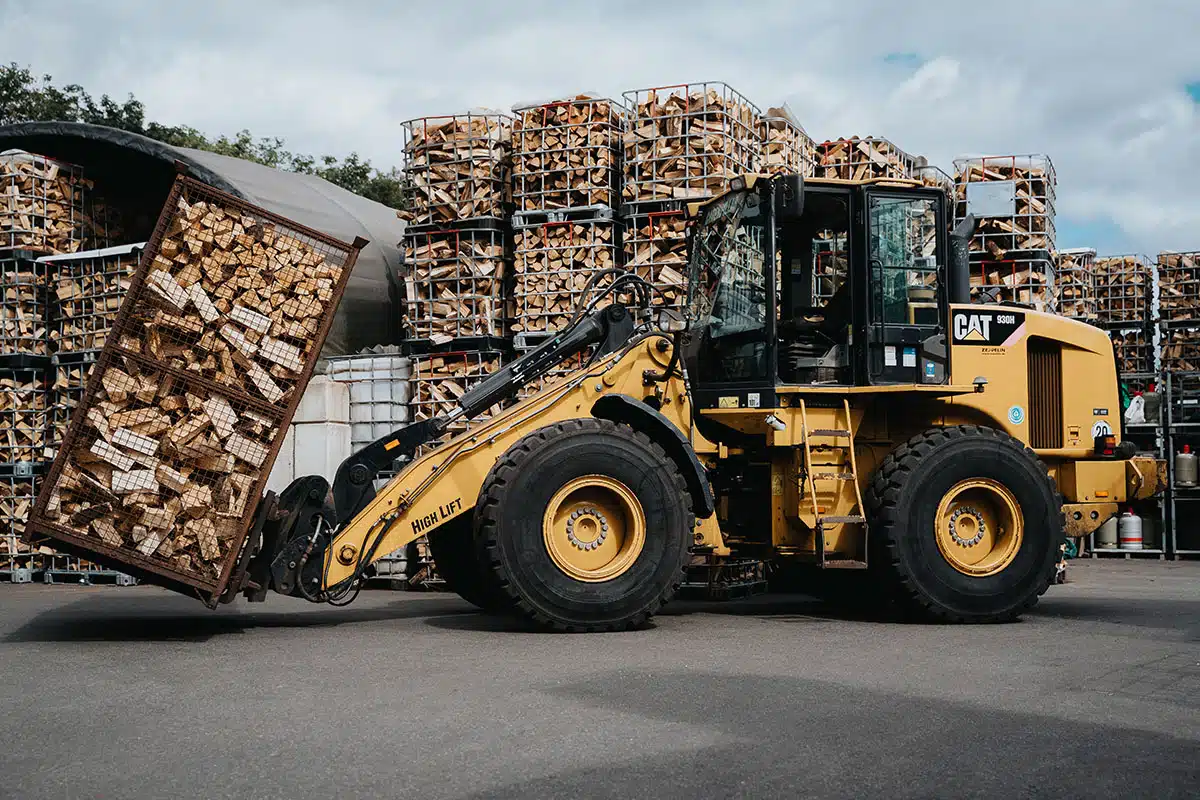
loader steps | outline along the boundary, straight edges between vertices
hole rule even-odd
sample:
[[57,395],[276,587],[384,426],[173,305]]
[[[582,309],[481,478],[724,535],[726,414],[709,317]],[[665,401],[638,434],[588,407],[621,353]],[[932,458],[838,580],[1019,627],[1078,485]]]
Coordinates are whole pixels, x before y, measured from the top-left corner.
[[838,524],[846,524],[863,523],[867,520],[862,515],[846,515],[844,516],[822,516],[821,522],[829,525]]
[[[848,399],[842,398],[842,410],[846,427],[809,428],[806,401],[800,400],[801,422],[806,490],[812,505],[812,514],[815,521],[814,541],[819,567],[835,569],[866,569],[867,530],[863,503],[857,473],[853,424]],[[863,557],[862,561],[840,557],[841,553],[827,552],[826,527],[837,525],[861,525],[861,542],[857,550]],[[849,483],[853,489],[853,502],[848,513],[826,515],[817,498],[817,483],[826,484],[833,482],[841,484]],[[844,451],[844,458],[839,461],[814,462],[813,452],[825,453],[834,450]],[[837,503],[844,511],[846,504],[846,490],[839,486],[835,493]],[[840,422],[835,411],[834,422],[835,426]]]

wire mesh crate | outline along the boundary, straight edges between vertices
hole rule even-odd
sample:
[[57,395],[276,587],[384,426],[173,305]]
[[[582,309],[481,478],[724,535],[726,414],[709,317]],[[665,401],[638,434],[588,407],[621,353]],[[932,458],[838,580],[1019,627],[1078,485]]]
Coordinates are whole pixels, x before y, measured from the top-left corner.
[[1183,327],[1171,326],[1162,331],[1162,366],[1168,371],[1178,373],[1187,373],[1200,372],[1200,327]]
[[1094,263],[1096,300],[1098,320],[1102,323],[1123,323],[1142,324],[1157,312],[1156,282],[1153,266],[1146,257],[1139,255],[1117,255],[1097,258]]
[[37,495],[39,477],[33,474],[17,475],[10,471],[0,475],[0,581],[17,582],[29,582],[40,563],[39,557],[32,547],[20,540]]
[[1156,331],[1143,326],[1111,329],[1109,335],[1113,344],[1118,366],[1122,374],[1156,374],[1164,363],[1165,351],[1160,351],[1160,342]]
[[916,159],[888,140],[880,137],[855,137],[827,141],[817,146],[819,161],[817,172],[819,177],[847,180],[864,180],[883,177],[898,178],[911,178],[916,163]]
[[756,106],[725,83],[707,82],[634,90],[623,95],[631,111],[629,130],[625,135],[624,159],[625,181],[622,196],[624,203],[633,204],[715,196],[725,190],[729,181],[738,175],[758,171],[761,150],[761,113]]
[[89,351],[102,349],[137,268],[143,243],[41,259],[51,286],[52,306],[50,338],[56,353],[67,353]]
[[73,412],[83,398],[91,372],[99,358],[99,351],[55,355],[52,359],[52,381],[49,392],[48,428],[46,438],[46,449],[49,454],[56,454],[68,430]]
[[817,146],[801,125],[782,109],[769,109],[762,121],[762,146],[761,169],[766,174],[800,175],[808,178],[815,174],[817,159]]
[[1062,316],[1092,322],[1099,320],[1096,291],[1095,250],[1090,248],[1078,248],[1058,251],[1053,254],[1055,273],[1057,313]]
[[513,200],[517,212],[560,211],[579,209],[615,208],[619,204],[620,168],[620,149],[626,124],[624,110],[620,104],[610,99],[579,95],[572,99],[512,109],[516,115],[513,127]]
[[230,579],[259,497],[317,358],[362,242],[346,245],[186,177],[178,177],[129,289],[126,303],[90,377],[30,521],[29,530],[36,541],[53,540],[57,548],[154,575],[166,587],[197,594],[215,606]]
[[0,465],[35,464],[42,462],[47,456],[48,396],[45,371],[40,369],[10,369],[0,368]]
[[33,259],[34,254],[27,251],[0,251],[0,355],[49,355],[47,294],[46,289],[46,267]]
[[919,159],[912,169],[912,178],[921,182],[924,186],[942,189],[948,199],[953,198],[955,188],[954,179],[947,173],[934,165],[919,163],[924,159]]
[[971,302],[986,303],[1010,302],[1028,306],[1040,311],[1054,311],[1054,280],[1052,260],[1048,251],[1030,251],[1014,251],[999,259],[980,253],[971,253],[970,276]]
[[83,250],[96,250],[124,246],[135,240],[131,238],[132,232],[122,205],[108,200],[94,189],[89,194],[89,213],[85,223],[85,241]]
[[[522,228],[515,232],[515,279],[514,296],[516,315],[512,328],[517,334],[546,333],[564,328],[585,299],[582,293],[595,272],[618,266],[620,227],[613,219],[546,223]],[[612,279],[600,279],[598,289],[608,285]]]
[[85,180],[82,169],[74,165],[18,150],[8,150],[0,154],[0,249],[16,248],[46,254],[69,253],[83,249],[87,231],[85,225],[89,182]]
[[[412,357],[411,412],[414,420],[419,421],[450,413],[457,407],[459,398],[505,363],[506,353],[493,350],[416,355]],[[472,420],[456,420],[441,439],[423,446],[420,452],[425,452],[497,413],[504,406],[497,404]]]
[[500,227],[488,226],[434,231],[406,231],[404,241],[407,275],[406,322],[413,337],[441,344],[463,337],[484,336],[507,337],[510,316],[508,284],[510,254],[508,231]]
[[1008,250],[1053,250],[1055,246],[1055,209],[1056,177],[1052,161],[1046,155],[1011,155],[955,159],[955,220],[960,220],[970,213],[978,219],[978,227],[971,243],[971,250],[990,252],[993,256],[1002,257]]
[[403,122],[406,140],[404,173],[410,184],[410,201],[407,209],[398,215],[411,224],[441,226],[459,220],[488,217],[503,218],[509,213],[511,202],[510,170],[511,164],[512,118],[506,114],[490,113],[468,113],[457,115],[423,117]]
[[1157,258],[1158,291],[1160,318],[1166,321],[1181,321],[1200,320],[1200,252],[1161,252]]
[[670,308],[680,308],[687,303],[687,221],[684,210],[670,206],[642,206],[635,212],[627,215],[623,244],[626,268],[654,285],[658,290],[653,297],[654,304]]

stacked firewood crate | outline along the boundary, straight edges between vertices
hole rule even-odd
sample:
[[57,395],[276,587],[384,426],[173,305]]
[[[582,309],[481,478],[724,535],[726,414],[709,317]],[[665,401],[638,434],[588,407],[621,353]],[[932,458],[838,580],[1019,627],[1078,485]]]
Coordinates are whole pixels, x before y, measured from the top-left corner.
[[1059,315],[1093,323],[1099,319],[1096,292],[1096,251],[1091,248],[1076,248],[1058,251],[1053,254],[1056,286],[1056,310]]
[[90,184],[85,179],[79,167],[31,153],[10,150],[0,154],[0,248],[30,251],[43,255],[77,252],[82,249],[89,232],[86,224]]
[[767,174],[797,174],[807,178],[813,176],[816,170],[817,156],[816,144],[786,108],[770,108],[762,121],[762,171]]
[[824,142],[817,147],[820,159],[816,174],[821,177],[844,180],[865,180],[873,178],[911,178],[916,164],[916,159],[886,139],[875,137],[861,138],[856,136]]
[[[1154,268],[1157,278],[1158,307],[1162,340],[1164,368],[1178,376],[1200,373],[1200,252],[1163,252],[1158,255]],[[1195,381],[1178,380],[1175,385],[1195,387]]]
[[954,217],[956,223],[970,214],[976,218],[978,225],[970,245],[972,266],[972,299],[980,302],[1008,301],[1025,304],[1039,310],[1055,310],[1053,253],[1055,246],[1055,201],[1056,179],[1052,161],[1045,155],[1018,155],[955,159]]

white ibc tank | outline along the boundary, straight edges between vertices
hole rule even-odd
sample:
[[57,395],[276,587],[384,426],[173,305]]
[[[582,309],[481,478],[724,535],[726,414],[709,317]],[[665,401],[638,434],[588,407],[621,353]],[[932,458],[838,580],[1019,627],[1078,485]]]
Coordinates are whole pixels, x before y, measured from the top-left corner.
[[1125,550],[1139,550],[1143,549],[1142,519],[1135,514],[1132,509],[1127,509],[1126,513],[1121,515],[1118,525],[1118,534],[1120,549]]

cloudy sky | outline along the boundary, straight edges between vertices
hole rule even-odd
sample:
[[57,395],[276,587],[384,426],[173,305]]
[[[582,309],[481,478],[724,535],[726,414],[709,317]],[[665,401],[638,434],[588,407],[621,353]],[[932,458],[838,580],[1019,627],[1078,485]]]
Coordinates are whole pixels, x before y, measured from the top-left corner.
[[132,92],[145,103],[149,118],[220,134],[247,128],[259,136],[282,136],[293,151],[344,155],[355,150],[380,165],[399,163],[404,119],[477,107],[502,108],[586,90],[614,96],[631,89],[690,81],[723,80],[764,108],[786,102],[814,138],[880,135],[950,171],[954,157],[969,154],[1048,153],[1057,168],[1059,247],[1093,246],[1105,253],[1200,249],[1200,2],[1196,0],[1096,0],[984,3],[933,0],[830,2],[607,0],[603,2],[392,2],[365,0],[207,0],[203,2],[116,0],[0,0],[0,58],[116,98]]

